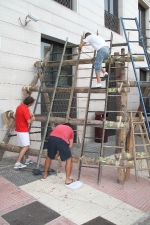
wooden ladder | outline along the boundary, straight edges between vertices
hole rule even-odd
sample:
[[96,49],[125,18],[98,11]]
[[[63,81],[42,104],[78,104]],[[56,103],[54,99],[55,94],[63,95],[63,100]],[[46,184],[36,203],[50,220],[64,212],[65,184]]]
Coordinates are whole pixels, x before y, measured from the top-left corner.
[[[129,112],[130,114],[131,132],[133,143],[133,150],[134,164],[136,181],[138,181],[138,171],[143,171],[147,170],[149,173],[150,176],[150,142],[147,130],[145,123],[145,119],[143,116],[141,111],[138,112],[138,117],[133,117],[133,112]],[[142,160],[146,160],[147,167],[143,168],[142,167]],[[138,140],[138,144],[137,142],[137,136],[140,137],[140,145]],[[141,168],[138,168],[138,161],[141,165]]]

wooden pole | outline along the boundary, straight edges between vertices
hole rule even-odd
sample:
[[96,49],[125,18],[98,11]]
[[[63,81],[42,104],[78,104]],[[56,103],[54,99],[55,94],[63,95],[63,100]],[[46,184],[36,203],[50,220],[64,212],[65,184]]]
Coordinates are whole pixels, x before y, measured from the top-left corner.
[[[117,116],[121,116],[122,121],[125,122],[126,122],[127,114],[127,94],[125,93],[121,93],[121,97],[117,97],[117,109],[118,111],[122,111],[125,113],[117,113]],[[117,130],[116,133],[116,146],[122,146],[121,153],[123,153],[125,152],[126,140],[126,129],[121,129],[123,130]],[[125,68],[125,64],[124,62],[120,63],[116,62],[115,64],[117,68],[116,70],[116,74],[118,81],[120,78],[121,82],[126,80],[125,75],[125,71],[124,66]],[[120,183],[124,182],[124,173],[123,169],[120,168],[118,171],[118,183]],[[125,50],[123,47],[121,50],[121,55],[125,55]],[[118,86],[118,88],[122,89],[122,87],[123,83],[117,84]],[[117,152],[121,150],[120,149],[116,149]],[[116,55],[118,54],[120,53],[116,53]]]
[[[128,57],[123,57],[118,55],[117,57],[111,57],[111,63],[118,62],[131,62],[130,58]],[[81,59],[79,60],[79,64],[92,64],[95,59],[96,58],[92,58],[90,59]],[[70,66],[68,65],[75,66],[76,64],[76,60],[64,60],[63,63],[63,65],[67,65]],[[60,61],[56,61],[58,62],[51,62],[49,63],[49,67],[58,67],[60,63]],[[138,57],[134,57],[134,61],[144,61],[144,57],[142,56],[136,56]],[[106,63],[110,62],[109,61],[109,59],[107,59],[103,62]],[[42,65],[45,66],[45,64]]]
[[[49,88],[45,87],[41,88],[38,86],[30,87],[32,86],[26,86],[25,85],[24,90],[28,90],[32,92],[34,91],[35,92],[40,92],[44,93],[44,92],[48,93],[52,93],[54,89],[53,88]],[[88,93],[88,87],[77,87],[74,89],[74,93]],[[72,88],[57,88],[57,93],[70,93],[71,89]],[[96,89],[91,89],[91,93],[106,93],[106,89],[104,88],[98,89],[98,88]],[[118,92],[118,88],[110,88],[109,87],[108,92]],[[121,93],[122,92],[129,92],[129,87],[122,87]]]
[[[105,129],[124,129],[124,128],[128,129],[129,125],[129,124],[125,122],[126,123],[122,122],[106,121],[105,124]],[[68,120],[70,124],[75,125],[83,126],[84,124],[84,119],[70,118],[68,119],[70,120]],[[87,125],[88,125],[92,126],[91,125],[99,127],[103,127],[103,121],[95,120],[87,120]],[[57,123],[57,124],[61,124],[65,123],[65,118],[59,117],[50,117],[50,122]],[[35,121],[46,122],[47,118],[46,116],[35,115]],[[9,114],[9,118],[14,118],[14,113],[12,110]]]
[[[99,163],[99,161],[101,161],[106,165],[114,165],[115,167],[116,163],[116,160],[118,163],[118,160],[112,159],[95,158],[87,157],[84,156],[80,158],[79,156],[72,156],[72,162],[77,163],[81,160],[83,164],[92,165],[98,165]],[[21,147],[15,146],[13,145],[0,143],[0,149],[2,149],[4,151],[11,151],[9,152],[19,153],[21,149]],[[29,148],[27,152],[26,153],[26,154],[34,156],[38,156],[39,152],[39,150],[35,149]],[[46,158],[47,154],[47,150],[46,149],[42,151],[42,155],[41,156],[42,158]],[[124,160],[120,160],[120,161],[118,165],[123,166]],[[125,164],[127,164],[132,165],[130,161]],[[59,159],[57,158],[56,158],[54,159]]]

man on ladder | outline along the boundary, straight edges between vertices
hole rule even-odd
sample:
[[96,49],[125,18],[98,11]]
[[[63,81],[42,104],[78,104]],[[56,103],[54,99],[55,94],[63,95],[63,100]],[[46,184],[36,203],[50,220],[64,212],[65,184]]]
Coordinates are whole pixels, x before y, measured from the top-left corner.
[[[85,38],[82,43],[81,43],[78,48],[80,52],[83,46],[87,43],[91,44],[92,46],[97,52],[96,58],[94,62],[94,67],[96,75],[97,80],[97,84],[96,84],[95,88],[101,88],[101,80],[104,81],[108,77],[108,73],[106,72],[104,68],[102,68],[102,64],[105,59],[108,58],[110,51],[108,45],[105,41],[104,39],[99,36],[91,34],[92,33],[87,32],[85,35]],[[100,74],[101,70],[104,74],[104,77],[101,79],[100,78]]]

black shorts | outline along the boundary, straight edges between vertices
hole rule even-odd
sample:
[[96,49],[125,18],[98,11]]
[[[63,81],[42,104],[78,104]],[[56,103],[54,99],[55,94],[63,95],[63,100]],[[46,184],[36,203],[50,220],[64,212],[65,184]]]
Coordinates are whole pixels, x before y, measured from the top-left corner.
[[54,136],[50,136],[48,142],[48,156],[50,159],[54,159],[57,152],[58,151],[60,155],[60,157],[62,161],[66,161],[69,158],[71,158],[71,151],[68,144],[62,139]]

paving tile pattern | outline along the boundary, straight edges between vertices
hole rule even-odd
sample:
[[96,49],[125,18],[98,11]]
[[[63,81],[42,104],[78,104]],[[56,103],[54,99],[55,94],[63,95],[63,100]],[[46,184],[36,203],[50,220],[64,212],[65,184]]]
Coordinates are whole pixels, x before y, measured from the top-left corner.
[[112,223],[111,222],[106,220],[101,217],[98,217],[90,221],[87,221],[89,222],[82,224],[85,225],[114,225],[116,224]]
[[17,187],[13,184],[1,176],[0,177],[0,211],[0,215],[2,215],[20,207],[21,207],[34,201],[36,200],[30,195],[21,190],[21,189]]
[[[146,212],[150,210],[150,179],[148,179],[148,171],[146,174],[145,180],[143,177],[139,177],[139,181],[137,183],[133,174],[133,170],[129,180],[125,182],[124,187],[123,187],[117,183],[117,169],[110,167],[104,167],[103,170],[102,175],[102,179],[100,184],[97,184],[97,177],[98,171],[97,169],[83,168],[82,167],[82,171],[80,179],[83,183],[87,184],[99,190],[132,206],[142,211]],[[77,178],[78,176],[78,166],[75,162],[73,165],[72,173],[72,177]],[[65,172],[64,167],[63,163],[60,169],[63,172]]]
[[45,225],[76,225],[76,224],[66,218],[62,216],[60,217],[59,217],[56,219]]
[[60,215],[46,206],[36,201],[20,208],[10,212],[2,216],[6,221],[12,225],[39,225],[43,224],[43,225],[51,221],[60,216]]
[[46,179],[39,180],[26,185],[19,187],[24,191],[32,195],[35,199],[51,208],[60,214],[64,217],[78,225],[83,224],[95,218],[100,216],[105,219],[117,225],[126,225],[132,224],[136,220],[141,218],[145,213],[127,204],[122,201],[111,196],[97,189],[90,186],[91,185],[84,184],[81,188],[74,190],[69,188],[64,184],[65,176],[63,173],[59,173],[58,176],[53,176],[55,175],[50,176]]

